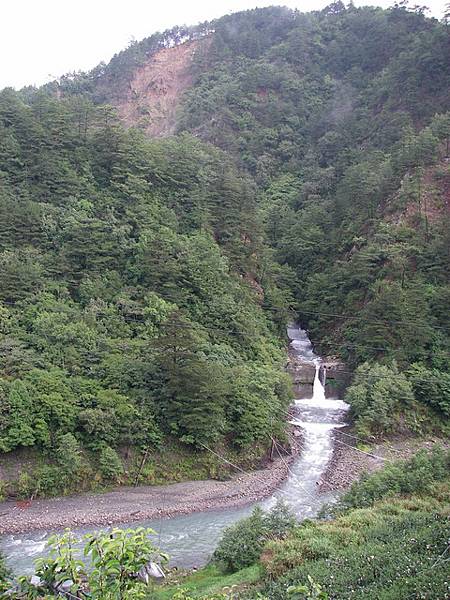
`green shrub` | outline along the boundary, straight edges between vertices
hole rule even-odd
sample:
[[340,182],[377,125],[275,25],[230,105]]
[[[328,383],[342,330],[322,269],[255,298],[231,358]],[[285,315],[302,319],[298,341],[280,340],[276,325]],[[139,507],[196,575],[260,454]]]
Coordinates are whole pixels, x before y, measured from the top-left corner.
[[0,502],[5,500],[7,498],[8,492],[9,483],[5,481],[4,480],[0,480]]
[[73,434],[67,433],[59,437],[58,445],[55,454],[57,462],[66,477],[75,477],[81,469],[83,463],[81,453],[81,449],[79,443]]
[[266,513],[259,507],[255,508],[251,516],[226,529],[213,556],[213,560],[223,565],[226,571],[233,572],[254,564],[260,556],[266,542],[270,539],[282,538],[295,526],[296,522],[295,518],[284,504],[278,503],[270,512]]
[[450,451],[444,451],[441,447],[437,446],[430,452],[423,450],[419,452],[411,459],[390,464],[381,470],[371,475],[365,475],[358,481],[352,484],[350,490],[343,495],[335,507],[333,512],[338,513],[348,509],[371,506],[377,500],[400,494],[420,493],[427,491],[434,482],[444,480],[448,475],[450,464]]
[[412,365],[406,374],[413,387],[414,394],[417,400],[426,406],[430,406],[444,416],[450,416],[450,374],[436,369],[428,369],[422,365],[416,363]]
[[8,581],[10,574],[10,573],[6,566],[4,557],[0,552],[0,594],[7,589],[8,585]]
[[[150,537],[156,532],[150,529],[139,528],[126,530],[115,529],[107,532],[99,532],[85,535],[82,540],[78,539],[68,529],[64,534],[52,536],[47,542],[48,556],[35,560],[35,572],[42,582],[39,589],[33,586],[29,578],[21,576],[20,581],[21,590],[17,598],[33,598],[42,597],[49,598],[58,584],[70,580],[72,584],[70,590],[71,597],[88,597],[94,600],[120,600],[145,597],[149,590],[149,583],[141,569],[150,561],[161,563],[167,562],[168,556],[162,553],[154,545]],[[80,560],[81,551],[77,547],[83,540],[84,544],[83,552],[84,560]]]
[[[352,526],[358,533],[358,538],[350,545],[342,546],[325,523],[320,524],[317,529],[311,532],[314,540],[322,539],[321,544],[333,548],[331,555],[301,556],[301,547],[305,540],[297,539],[298,530],[284,541],[272,543],[267,547],[266,571],[271,577],[261,591],[262,595],[269,600],[284,600],[288,597],[287,590],[292,586],[303,586],[310,576],[330,598],[342,600],[401,600],[417,598],[441,599],[448,597],[449,590],[448,577],[448,564],[443,559],[442,554],[448,546],[448,518],[444,511],[449,498],[432,512],[417,509],[410,500],[409,507],[405,504],[398,514],[387,515],[384,510],[386,503],[371,508],[351,511],[348,516],[338,518],[336,522],[346,526]],[[363,513],[364,518],[352,520],[354,513]],[[401,506],[404,500],[396,500]]]
[[102,446],[100,451],[99,462],[100,470],[102,477],[105,481],[117,482],[120,478],[124,471],[122,461],[115,450],[108,446]]
[[17,495],[19,499],[23,500],[28,499],[34,495],[37,491],[35,478],[31,476],[28,472],[22,471],[19,476],[17,483]]
[[66,480],[65,474],[60,467],[53,465],[42,465],[33,472],[33,479],[35,480],[36,490],[36,494],[42,497],[47,496],[54,496],[60,493],[64,490],[64,484]]
[[356,427],[359,435],[367,437],[371,434],[382,434],[399,430],[405,426],[402,416],[404,411],[411,410],[414,403],[414,396],[411,384],[404,375],[399,372],[397,365],[393,363],[389,366],[365,363],[357,369],[352,385],[348,388],[345,399],[351,405],[351,412],[355,420]]

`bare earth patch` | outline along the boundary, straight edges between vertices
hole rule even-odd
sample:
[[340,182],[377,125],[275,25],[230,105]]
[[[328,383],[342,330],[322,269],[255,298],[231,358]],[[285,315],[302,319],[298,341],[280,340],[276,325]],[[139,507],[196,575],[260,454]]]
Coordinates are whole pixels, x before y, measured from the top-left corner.
[[192,75],[191,70],[192,62],[201,45],[210,43],[208,37],[203,39],[190,41],[173,47],[160,50],[150,57],[147,62],[136,70],[124,98],[116,102],[116,107],[121,120],[127,127],[136,126],[142,129],[151,137],[163,137],[175,133],[177,111],[182,95],[192,84]]

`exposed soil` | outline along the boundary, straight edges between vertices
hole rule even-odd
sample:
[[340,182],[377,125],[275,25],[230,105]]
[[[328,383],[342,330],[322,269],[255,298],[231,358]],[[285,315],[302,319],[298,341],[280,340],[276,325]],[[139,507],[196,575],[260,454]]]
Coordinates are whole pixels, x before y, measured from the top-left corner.
[[13,533],[43,529],[56,529],[89,525],[105,525],[186,514],[201,511],[242,506],[259,500],[270,495],[283,481],[288,476],[289,466],[301,450],[301,437],[292,436],[291,445],[291,453],[287,458],[271,460],[264,469],[238,475],[227,481],[194,481],[162,486],[123,487],[113,491],[101,494],[91,494],[21,502],[9,501],[0,503],[0,534]]
[[177,110],[183,93],[192,83],[191,65],[194,57],[201,44],[209,44],[209,38],[199,40],[194,40],[169,48],[164,48],[153,55],[146,64],[136,70],[126,95],[123,99],[116,102],[119,117],[126,126],[137,126],[145,130],[150,137],[161,137],[173,134],[175,130]]
[[[425,168],[420,179],[420,186],[416,181],[416,193],[415,197],[411,197],[404,207],[400,209],[393,209],[392,214],[385,216],[388,222],[392,221],[397,224],[404,222],[413,227],[423,226],[422,219],[426,219],[427,227],[431,227],[436,224],[440,223],[445,216],[450,213],[450,173],[449,168],[450,160],[447,156],[443,156],[438,164]],[[395,204],[398,200],[398,195],[390,200]]]

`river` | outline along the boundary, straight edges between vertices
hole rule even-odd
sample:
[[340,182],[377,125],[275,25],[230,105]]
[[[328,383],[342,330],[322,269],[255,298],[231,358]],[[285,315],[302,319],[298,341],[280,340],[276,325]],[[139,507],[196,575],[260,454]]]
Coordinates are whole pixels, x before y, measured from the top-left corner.
[[[291,423],[302,429],[304,442],[301,456],[291,465],[288,478],[271,496],[258,504],[266,509],[274,505],[278,499],[283,499],[299,518],[313,517],[324,503],[333,499],[333,495],[319,493],[317,484],[332,454],[332,430],[344,424],[348,405],[340,399],[327,398],[320,377],[321,359],[314,352],[306,332],[295,325],[288,328],[291,354],[297,362],[315,366],[315,377],[311,395],[294,400]],[[157,533],[157,541],[163,550],[171,556],[171,564],[189,568],[205,564],[210,557],[224,529],[238,520],[250,514],[255,504],[248,507],[200,512],[154,521],[123,523],[120,527],[152,527]],[[16,574],[32,573],[34,560],[45,553],[45,544],[51,532],[39,531],[28,533],[5,535],[0,541],[0,549],[6,557],[7,563]],[[74,532],[79,535],[99,528],[74,528]]]

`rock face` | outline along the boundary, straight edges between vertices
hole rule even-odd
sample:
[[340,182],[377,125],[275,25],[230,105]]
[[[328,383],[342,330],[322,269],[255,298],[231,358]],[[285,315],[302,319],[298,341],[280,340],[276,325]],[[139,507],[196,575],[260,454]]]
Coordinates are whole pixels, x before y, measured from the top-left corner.
[[335,359],[331,360],[324,358],[323,365],[326,372],[326,379],[325,390],[328,397],[332,396],[342,398],[344,394],[345,390],[348,386],[350,381],[350,375],[348,369],[345,364]]
[[292,377],[294,385],[298,385],[307,384],[312,385],[314,381],[315,375],[316,370],[314,365],[306,362],[301,362],[297,357],[296,361],[292,360],[289,361],[288,370]]
[[136,126],[142,129],[151,137],[163,137],[175,133],[177,111],[182,94],[192,85],[192,61],[200,47],[210,43],[209,37],[197,40],[192,40],[176,46],[162,49],[149,58],[148,62],[136,70],[125,96],[115,102],[119,117],[126,127]]
[[[290,356],[287,369],[293,379],[295,395],[298,397],[307,397],[312,396],[312,387],[314,382],[316,369],[314,364],[307,362],[303,362],[296,356]],[[323,359],[320,375],[323,382],[324,371],[325,373],[325,388],[327,396],[334,396],[343,392],[348,385],[349,379],[349,375],[344,363],[338,361],[334,359]]]

